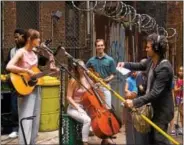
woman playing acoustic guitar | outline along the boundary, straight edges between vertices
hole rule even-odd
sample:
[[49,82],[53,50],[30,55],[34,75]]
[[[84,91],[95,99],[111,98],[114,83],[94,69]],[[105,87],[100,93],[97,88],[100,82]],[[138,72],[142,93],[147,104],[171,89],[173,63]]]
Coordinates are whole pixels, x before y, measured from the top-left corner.
[[[37,55],[33,52],[33,48],[34,49],[40,45],[40,34],[37,30],[31,29],[29,29],[26,33],[26,43],[24,47],[19,49],[15,55],[9,62],[7,65],[6,69],[11,72],[14,73],[20,74],[21,73],[26,73],[30,75],[31,76],[32,76],[36,73],[30,68],[36,67],[38,64],[38,60]],[[40,100],[41,102],[40,95],[40,91],[39,87],[36,86],[30,94],[25,96],[18,99],[18,105],[19,111],[18,109],[19,117],[19,123],[22,118],[24,118],[32,116],[37,116],[32,120],[24,120],[23,122],[23,126],[27,143],[28,144],[35,144],[36,142],[36,138],[38,131],[39,127],[40,109]],[[19,128],[19,144],[24,144],[24,140],[23,135],[21,128]]]

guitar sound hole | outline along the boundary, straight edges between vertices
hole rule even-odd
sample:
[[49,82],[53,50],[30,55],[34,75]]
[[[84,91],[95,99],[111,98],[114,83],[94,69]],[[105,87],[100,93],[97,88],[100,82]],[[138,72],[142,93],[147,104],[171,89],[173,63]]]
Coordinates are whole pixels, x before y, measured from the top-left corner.
[[35,86],[37,83],[37,79],[34,79],[34,78],[30,80],[29,79],[28,84],[30,86]]

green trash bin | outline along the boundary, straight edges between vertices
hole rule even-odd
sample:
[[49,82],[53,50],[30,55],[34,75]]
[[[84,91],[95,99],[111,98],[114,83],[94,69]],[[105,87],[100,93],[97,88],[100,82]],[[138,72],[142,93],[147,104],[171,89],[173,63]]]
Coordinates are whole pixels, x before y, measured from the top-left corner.
[[62,114],[62,127],[60,136],[61,142],[60,140],[61,144],[66,145],[80,145],[84,144],[82,142],[82,123],[80,123],[70,117],[66,114]]
[[42,97],[41,104],[40,122],[40,124],[39,131],[44,132],[50,131],[54,131],[58,129],[59,127],[59,121],[60,103],[60,97],[59,99],[60,93],[60,81],[55,78],[55,77],[46,76],[42,78],[42,82],[40,86],[41,86],[41,99]]

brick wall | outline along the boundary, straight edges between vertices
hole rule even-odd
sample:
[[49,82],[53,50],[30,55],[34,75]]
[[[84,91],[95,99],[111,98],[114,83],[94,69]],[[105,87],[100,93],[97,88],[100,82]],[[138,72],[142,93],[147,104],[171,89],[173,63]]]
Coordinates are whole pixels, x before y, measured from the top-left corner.
[[[40,4],[40,16],[39,23],[41,36],[42,40],[45,40],[51,38],[53,33],[53,43],[52,47],[57,47],[61,41],[64,41],[65,35],[65,2],[58,2],[41,1]],[[56,12],[58,10],[62,12],[62,15],[60,19],[59,20],[54,22],[52,28],[52,20],[51,18],[52,12]]]
[[159,1],[137,1],[139,2],[135,2],[137,13],[142,14],[147,14],[156,20],[156,23],[160,26],[165,27],[166,20],[167,10],[167,2]]
[[[65,2],[39,2],[39,26],[39,30],[41,34],[41,40],[43,41],[52,37],[52,32],[53,34],[53,38],[52,47],[54,48],[58,46],[61,41],[64,41],[65,35]],[[5,59],[6,59],[9,49],[13,47],[14,45],[14,34],[13,36],[14,31],[16,28],[16,2],[4,2],[4,39],[2,42],[4,46],[3,48],[4,58]],[[53,28],[52,25],[52,21],[51,16],[52,12],[56,12],[58,10],[62,12],[62,16],[61,17],[57,22],[53,24]]]
[[[130,4],[135,7],[138,13],[143,14],[143,13],[148,14],[154,18],[155,18],[159,26],[164,26],[166,28],[172,27],[177,29],[178,35],[177,44],[176,42],[177,47],[176,54],[177,54],[176,61],[176,68],[182,64],[183,44],[182,40],[183,36],[182,34],[183,6],[183,2],[145,2],[141,1],[143,2],[129,3],[126,4]],[[58,2],[40,1],[39,4],[39,30],[41,34],[41,40],[43,41],[52,37],[53,33],[53,42],[51,47],[55,48],[63,41],[65,45],[65,34],[68,32],[65,32],[66,23],[65,14],[65,10],[67,9],[65,6],[65,2],[57,1]],[[3,52],[5,59],[10,48],[14,46],[14,42],[13,33],[16,27],[16,2],[4,1],[4,8],[1,9],[4,10],[4,19],[2,19],[2,23],[4,23],[4,27],[2,33],[4,33],[4,39],[2,36]],[[86,31],[86,13],[77,15],[79,16],[79,31],[81,31],[79,35],[79,44],[74,46],[82,48],[86,47],[86,41],[83,37],[87,38]],[[104,25],[108,26],[108,18],[101,19],[104,17],[96,15],[95,19],[96,35],[98,39],[98,37],[107,39],[106,38],[107,35],[108,37],[108,33],[105,29]],[[52,26],[52,20],[51,18],[52,12],[56,12],[57,10],[61,11],[62,15],[60,19]],[[172,43],[170,51],[174,46]],[[142,52],[141,45],[140,48]],[[84,23],[81,22],[84,21]]]
[[[23,27],[25,25],[21,25],[21,24],[20,20],[24,22],[21,23],[30,23],[26,21],[32,21],[30,22],[33,23],[38,23],[38,30],[40,31],[41,37],[41,41],[44,41],[51,38],[53,40],[50,46],[52,48],[57,48],[58,44],[59,46],[62,41],[63,46],[68,47],[74,48],[81,49],[80,51],[76,50],[73,50],[78,52],[76,53],[80,53],[82,54],[77,56],[79,56],[83,59],[84,58],[85,60],[89,59],[85,57],[90,57],[91,49],[91,48],[86,49],[87,45],[87,41],[86,28],[87,30],[86,23],[86,12],[80,12],[74,8],[71,4],[67,4],[71,7],[71,9],[74,13],[74,14],[69,13],[65,13],[69,10],[65,2],[61,1],[41,1],[36,5],[32,5],[32,3],[21,3],[21,6],[24,6],[24,4],[33,8],[34,6],[38,6],[38,22],[32,22],[34,20],[30,18],[28,18],[27,17],[28,14],[31,17],[25,10],[26,15],[20,14],[24,17],[26,17],[26,20],[22,19],[19,19],[19,25]],[[5,26],[3,30],[4,30],[5,39],[4,39],[3,43],[5,47],[3,48],[4,52],[4,58],[6,58],[8,53],[9,49],[10,48],[14,46],[14,42],[13,33],[15,29],[17,24],[16,23],[17,18],[16,15],[16,3],[18,2],[5,2],[4,11],[5,9],[5,16],[4,14],[5,19],[4,22]],[[61,18],[57,21],[53,20],[52,14],[56,12],[58,10],[63,13],[62,14]],[[69,29],[70,29],[70,33],[74,34],[74,33],[78,35],[75,37],[76,41],[74,41],[71,39],[66,38]],[[67,24],[69,16],[75,18],[75,19],[69,27]],[[57,58],[61,60],[62,62],[63,55],[62,57],[58,56]],[[74,26],[80,26],[75,28],[74,30]]]
[[[170,60],[172,60],[172,53],[174,49],[174,48],[176,44],[176,53],[174,55],[175,59],[175,63],[172,65],[174,65],[175,73],[178,71],[179,66],[181,66],[183,62],[183,2],[181,1],[175,2],[176,1],[172,2],[168,2],[167,5],[167,28],[175,28],[177,32],[177,39],[175,42],[174,37],[170,40],[170,46],[169,44],[170,50]],[[171,32],[170,35],[172,34]]]
[[[4,59],[6,59],[9,49],[13,47],[14,45],[14,36],[13,34],[16,27],[16,2],[12,2],[4,1],[4,27],[2,32],[4,33],[4,40],[2,40],[3,47]],[[2,36],[3,38],[3,33]],[[3,8],[2,9],[3,11]],[[3,21],[2,22],[3,24]]]

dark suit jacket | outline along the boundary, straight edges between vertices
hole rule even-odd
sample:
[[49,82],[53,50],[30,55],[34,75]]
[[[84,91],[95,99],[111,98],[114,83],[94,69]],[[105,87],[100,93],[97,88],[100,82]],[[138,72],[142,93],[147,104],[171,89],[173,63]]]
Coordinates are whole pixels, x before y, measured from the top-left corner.
[[[172,95],[172,87],[173,71],[172,67],[169,61],[167,60],[161,60],[155,68],[153,72],[153,78],[151,81],[151,85],[150,92],[133,100],[133,103],[135,107],[140,107],[147,103],[151,102],[153,108],[154,114],[152,120],[156,122],[163,123],[169,123],[172,119],[174,116],[174,107]],[[125,63],[125,68],[127,68],[131,70],[144,70],[147,72],[147,76],[153,60],[149,59],[146,62],[142,63]]]

